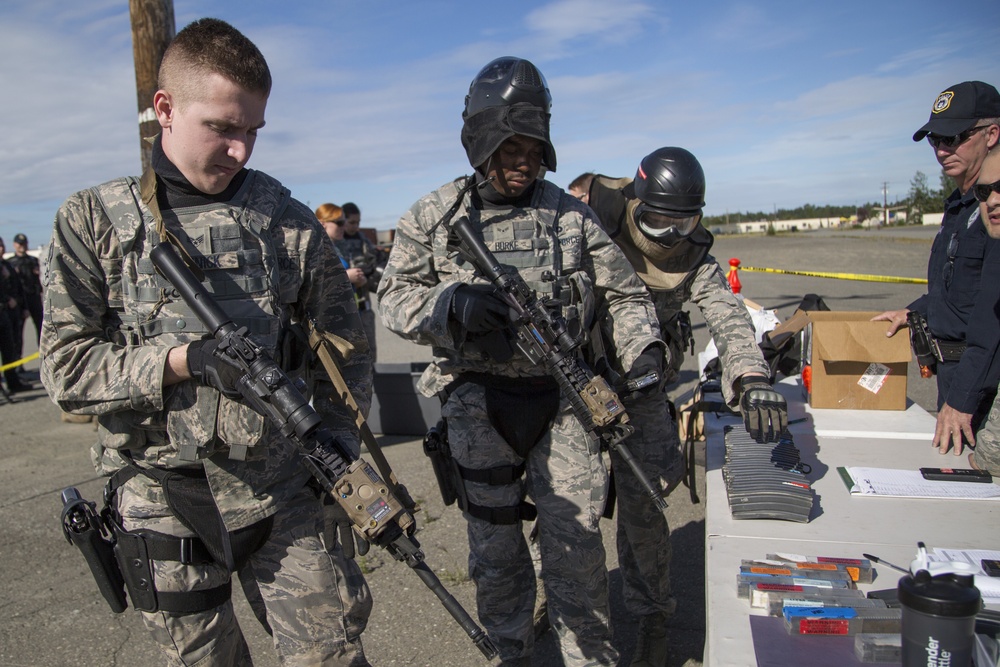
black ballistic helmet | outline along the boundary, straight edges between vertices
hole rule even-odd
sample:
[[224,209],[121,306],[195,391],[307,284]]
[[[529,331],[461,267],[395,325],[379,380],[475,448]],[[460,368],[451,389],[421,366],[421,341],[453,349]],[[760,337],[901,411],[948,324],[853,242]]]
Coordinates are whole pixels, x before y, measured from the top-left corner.
[[643,234],[653,240],[669,247],[694,232],[700,222],[706,186],[704,172],[698,160],[687,150],[676,147],[663,147],[644,157],[637,171],[633,184],[635,196],[641,201],[634,211],[634,219]]
[[551,96],[545,77],[529,60],[506,56],[493,60],[481,69],[472,82],[465,100],[463,119],[462,141],[472,166],[479,169],[505,140],[516,134],[535,138],[543,142],[543,164],[549,171],[556,171],[556,155],[549,136]]

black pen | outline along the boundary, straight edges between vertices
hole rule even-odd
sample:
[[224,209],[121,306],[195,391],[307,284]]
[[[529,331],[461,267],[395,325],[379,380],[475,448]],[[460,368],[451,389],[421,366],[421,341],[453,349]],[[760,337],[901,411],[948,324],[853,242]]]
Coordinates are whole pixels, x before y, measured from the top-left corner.
[[910,571],[901,567],[879,558],[871,554],[863,553],[862,556],[866,558],[875,563],[883,564],[896,570],[910,575]]

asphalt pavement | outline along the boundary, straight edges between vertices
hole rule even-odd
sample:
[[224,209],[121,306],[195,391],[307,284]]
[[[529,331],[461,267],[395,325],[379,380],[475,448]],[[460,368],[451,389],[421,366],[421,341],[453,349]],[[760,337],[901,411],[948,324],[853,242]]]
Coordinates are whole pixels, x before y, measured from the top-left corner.
[[[36,380],[35,390],[14,396],[14,403],[0,403],[0,503],[0,664],[10,667],[75,665],[156,665],[164,662],[147,637],[139,616],[132,609],[115,616],[98,594],[81,555],[61,536],[59,490],[75,485],[87,499],[99,500],[104,482],[92,471],[88,451],[95,438],[94,425],[65,423]],[[381,666],[469,666],[489,664],[410,568],[375,550],[361,560],[376,602],[364,642],[371,664]],[[934,227],[792,233],[778,236],[719,236],[713,253],[725,268],[730,257],[739,258],[743,265],[806,272],[840,272],[923,278]],[[383,436],[379,438],[389,460],[420,506],[418,535],[429,565],[459,602],[475,615],[474,588],[467,575],[467,544],[461,512],[443,504],[418,436]],[[680,604],[671,626],[671,666],[700,666],[705,634],[704,576],[704,504],[694,504],[683,486],[670,496],[668,514],[672,529],[672,583]],[[786,319],[806,293],[819,294],[833,310],[885,310],[903,307],[925,291],[921,285],[863,282],[768,273],[740,272],[744,295]],[[614,642],[627,662],[634,645],[635,623],[622,606],[620,575],[615,554],[613,521],[605,520],[604,531],[610,577]],[[270,640],[254,619],[240,593],[234,593],[237,610],[257,666],[278,665]],[[427,361],[430,351],[379,330],[379,362]],[[911,361],[908,398],[933,413],[936,394],[933,381],[922,379]],[[561,664],[551,631],[537,641],[534,665],[548,667]],[[695,359],[688,359],[673,397],[681,399],[694,386],[697,376]],[[692,314],[697,350],[703,350],[710,336],[696,308]],[[37,361],[26,365],[29,377],[37,379]]]

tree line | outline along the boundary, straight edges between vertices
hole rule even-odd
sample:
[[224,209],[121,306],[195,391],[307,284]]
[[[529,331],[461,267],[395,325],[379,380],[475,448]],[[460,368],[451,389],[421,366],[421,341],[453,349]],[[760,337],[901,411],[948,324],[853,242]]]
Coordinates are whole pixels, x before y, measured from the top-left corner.
[[[807,204],[794,208],[779,208],[774,211],[739,212],[713,216],[704,216],[703,223],[707,228],[746,221],[764,221],[796,220],[816,218],[844,218],[849,219],[856,215],[859,223],[882,216],[883,202],[874,201],[859,205],[819,205]],[[944,201],[956,188],[955,181],[942,171],[939,176],[939,187],[935,189],[930,188],[928,176],[919,170],[910,181],[910,188],[905,198],[890,204],[889,208],[906,212],[906,221],[900,224],[922,224],[923,213],[940,213],[944,211]]]

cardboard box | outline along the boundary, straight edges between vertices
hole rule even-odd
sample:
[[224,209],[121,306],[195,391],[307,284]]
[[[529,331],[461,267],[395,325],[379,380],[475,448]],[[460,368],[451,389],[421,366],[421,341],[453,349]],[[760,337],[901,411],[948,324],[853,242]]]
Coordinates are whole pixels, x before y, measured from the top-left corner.
[[877,312],[827,311],[810,311],[811,382],[810,405],[815,408],[879,410],[906,410],[907,370],[911,352],[908,336],[901,332],[890,338],[885,335],[887,322],[870,322]]
[[441,416],[440,400],[436,397],[426,398],[416,390],[416,384],[421,374],[429,363],[376,363],[374,369],[372,403],[367,422],[373,433],[388,435],[402,435],[423,436],[429,428],[435,425]]

